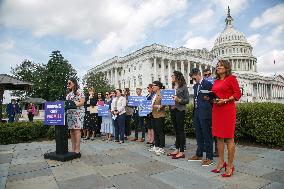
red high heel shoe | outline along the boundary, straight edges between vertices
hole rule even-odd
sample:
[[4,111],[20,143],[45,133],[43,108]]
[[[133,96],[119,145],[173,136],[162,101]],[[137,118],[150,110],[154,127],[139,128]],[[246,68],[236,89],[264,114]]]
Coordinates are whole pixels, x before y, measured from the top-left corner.
[[231,169],[231,173],[229,174],[225,174],[227,173],[222,174],[222,177],[231,177],[232,176],[235,169],[234,170],[234,165]]
[[226,162],[224,162],[222,167],[218,170],[218,169],[211,170],[211,172],[216,173],[220,173],[220,172],[224,167],[226,171],[226,166],[227,166]]

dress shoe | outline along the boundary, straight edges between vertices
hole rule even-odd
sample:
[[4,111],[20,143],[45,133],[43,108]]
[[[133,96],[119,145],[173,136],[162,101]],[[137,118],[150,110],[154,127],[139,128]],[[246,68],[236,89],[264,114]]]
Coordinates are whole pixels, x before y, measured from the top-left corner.
[[226,171],[226,166],[227,166],[226,162],[224,162],[222,167],[218,170],[218,169],[211,170],[211,172],[216,173],[220,173],[220,172],[224,167]]
[[220,176],[224,177],[231,177],[232,176],[235,169],[234,168],[234,167],[231,168],[231,172],[232,173],[228,174],[225,173]]
[[184,154],[180,156],[175,156],[177,155],[173,156],[172,155],[172,159],[176,159],[185,158],[185,154]]
[[167,156],[176,156],[178,154],[176,153],[168,153]]

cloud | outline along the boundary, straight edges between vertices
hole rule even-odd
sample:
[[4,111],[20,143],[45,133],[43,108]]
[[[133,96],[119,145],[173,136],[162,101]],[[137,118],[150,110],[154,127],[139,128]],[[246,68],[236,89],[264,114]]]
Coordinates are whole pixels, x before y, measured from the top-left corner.
[[257,46],[260,41],[261,37],[261,35],[259,34],[254,34],[252,35],[247,37],[248,42],[253,46],[251,47],[253,47]]
[[[258,65],[257,63],[258,68],[258,72],[263,73],[277,74],[281,74],[284,75],[284,49],[276,49],[267,52],[258,57]],[[275,63],[274,65],[274,61],[275,59]]]
[[276,47],[280,45],[280,46],[283,45],[284,37],[284,24],[283,24],[276,26],[266,38],[266,40],[271,46],[272,47]]
[[13,48],[14,46],[14,42],[15,44],[14,40],[8,39],[2,39],[4,40],[0,41],[0,51],[4,50],[8,50]]
[[159,27],[164,26],[168,23],[171,16],[177,14],[177,12],[183,11],[186,7],[186,1],[170,0],[151,0],[149,1],[145,1],[136,7],[136,11],[131,13],[126,22],[122,27],[116,30],[112,30],[108,32],[105,36],[99,43],[92,53],[95,61],[99,62],[111,56],[116,55],[122,50],[125,50],[138,44],[147,38],[148,32],[155,27]]
[[193,49],[199,49],[208,48],[206,49],[211,50],[214,44],[215,39],[217,38],[218,34],[210,38],[208,38],[200,36],[194,36],[192,32],[190,32],[184,37],[185,41],[185,45],[183,46]]
[[248,0],[213,0],[214,4],[218,7],[221,6],[222,10],[223,9],[226,13],[229,5],[230,7],[230,8],[234,14],[237,14],[244,10],[248,6],[249,2]]
[[209,8],[210,9],[207,9],[203,11],[199,14],[191,18],[190,17],[189,23],[195,25],[202,25],[210,23],[209,20],[214,19],[214,12],[213,10]]
[[254,29],[257,29],[267,25],[274,24],[284,24],[284,3],[282,3],[270,8],[269,8],[259,17],[254,18],[252,22],[250,23],[250,27]]

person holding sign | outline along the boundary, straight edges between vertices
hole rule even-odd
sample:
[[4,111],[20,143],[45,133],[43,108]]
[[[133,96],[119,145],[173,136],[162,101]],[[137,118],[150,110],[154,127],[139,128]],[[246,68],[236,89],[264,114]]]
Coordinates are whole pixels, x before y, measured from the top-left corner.
[[89,140],[91,134],[91,140],[94,140],[96,133],[98,121],[97,110],[97,105],[96,107],[97,102],[97,98],[93,95],[95,91],[93,87],[89,87],[91,88],[88,88],[88,96],[86,96],[85,101],[85,105],[84,103],[85,109],[85,116],[84,121],[83,132],[85,137],[84,140]]
[[79,86],[77,80],[72,77],[68,79],[67,87],[69,92],[66,97],[66,100],[70,100],[75,102],[77,109],[71,109],[67,110],[67,122],[68,128],[70,131],[71,138],[72,148],[71,152],[75,152],[76,153],[80,156],[80,146],[81,130],[83,127],[84,118],[85,114],[84,104],[85,100],[85,97],[82,91],[79,90]]
[[[151,112],[150,114],[148,114],[146,118],[147,128],[147,144],[151,144],[153,147],[154,143],[154,132],[153,127],[154,123],[153,120],[153,116]],[[147,88],[148,92],[148,95],[146,96],[147,100],[151,100],[151,102],[153,98],[155,94],[155,92],[153,90],[153,85],[151,84],[149,84]]]
[[161,93],[161,89],[165,89],[164,88],[163,84],[159,81],[154,81],[153,84],[153,90],[155,93],[155,94],[152,100],[153,107],[152,109],[153,123],[154,133],[154,137],[155,145],[148,151],[152,151],[155,152],[157,156],[164,154],[165,152],[164,148],[165,146],[165,134],[164,130],[165,116],[165,106],[161,105],[161,100],[162,98]]
[[176,136],[176,148],[173,152],[168,154],[168,156],[171,156],[173,160],[174,159],[185,158],[184,150],[185,148],[185,136],[184,125],[186,106],[189,102],[189,94],[185,79],[182,73],[178,71],[174,71],[172,77],[171,75],[172,81],[172,88],[176,90],[176,95],[172,97],[175,101],[175,105],[171,106],[171,117],[173,125],[175,130]]
[[115,141],[117,142],[124,143],[125,125],[125,116],[126,98],[122,96],[122,90],[120,89],[116,89],[116,97],[112,100],[111,107],[111,111],[113,115],[115,130]]
[[110,141],[111,141],[111,137],[114,132],[113,131],[114,128],[113,123],[112,117],[110,112],[112,100],[110,96],[110,94],[111,93],[107,92],[105,94],[105,99],[104,104],[109,107],[109,115],[107,116],[103,116],[102,119],[101,129],[101,133],[105,133],[107,137],[107,140]]
[[[202,166],[208,166],[213,164],[213,141],[211,125],[212,125],[212,108],[211,101],[213,98],[211,91],[212,87],[212,83],[203,78],[199,69],[197,68],[193,68],[189,76],[197,83],[193,86],[194,92],[194,101],[193,120],[193,124],[195,129],[197,145],[197,149],[195,155],[188,159],[188,161],[202,161]],[[206,151],[206,159],[202,160],[203,156],[204,144]]]
[[[139,102],[139,107],[138,105],[135,109],[134,117],[135,133],[135,138],[131,139],[131,141],[133,141],[144,142],[145,140],[145,130],[144,121],[145,117],[144,116],[140,116],[139,114],[140,108],[141,110],[140,104],[141,106],[141,102]],[[142,97],[142,90],[141,88],[137,88],[136,91],[137,96]],[[141,139],[138,140],[138,133],[140,129],[142,133]]]

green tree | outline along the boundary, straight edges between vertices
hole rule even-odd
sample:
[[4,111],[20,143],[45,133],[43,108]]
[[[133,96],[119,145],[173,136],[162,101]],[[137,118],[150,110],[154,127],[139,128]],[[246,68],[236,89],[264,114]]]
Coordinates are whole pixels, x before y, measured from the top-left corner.
[[48,62],[46,66],[46,70],[44,71],[43,78],[45,93],[43,94],[43,98],[49,101],[64,100],[66,95],[66,87],[67,81],[69,77],[73,77],[77,79],[78,81],[77,73],[76,71],[68,61],[64,58],[60,52],[61,51],[53,51]]
[[41,77],[45,70],[45,66],[44,65],[35,63],[29,60],[24,60],[21,64],[16,66],[15,68],[11,68],[11,72],[14,76],[15,77],[21,80],[28,81],[32,83],[33,83],[33,90],[31,91],[22,91],[16,90],[18,91],[12,91],[12,95],[22,97],[22,98],[26,96],[33,97],[41,97],[44,92],[43,85],[41,78]]
[[114,86],[110,85],[109,82],[104,73],[100,72],[94,73],[95,72],[91,72],[86,75],[85,74],[84,80],[83,82],[85,87],[84,90],[86,93],[87,89],[87,88],[92,87],[94,88],[96,92],[100,92],[104,93],[115,89]]

